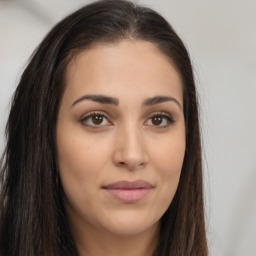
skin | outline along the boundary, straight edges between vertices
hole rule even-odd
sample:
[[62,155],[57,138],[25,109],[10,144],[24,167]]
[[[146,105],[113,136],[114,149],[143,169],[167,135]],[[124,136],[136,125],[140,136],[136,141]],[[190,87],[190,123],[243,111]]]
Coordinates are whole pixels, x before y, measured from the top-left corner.
[[[66,74],[66,86],[60,107],[57,124],[57,144],[59,171],[65,194],[65,204],[70,224],[80,255],[84,256],[127,255],[139,256],[151,255],[156,246],[159,233],[160,219],[169,206],[178,186],[185,150],[185,128],[183,112],[182,82],[179,74],[169,58],[159,51],[155,45],[149,42],[136,40],[125,40],[112,44],[98,44],[88,50],[83,51],[70,62]],[[153,187],[147,195],[138,201],[131,203],[120,201],[109,194],[103,187],[109,184],[123,180],[127,181],[144,180],[150,183]],[[119,105],[101,103],[88,99],[80,99],[85,95],[103,95],[116,98]],[[142,106],[145,100],[159,95],[171,97],[174,99],[147,106]],[[158,122],[152,116],[160,114]],[[170,117],[174,122],[169,122],[165,116]],[[99,114],[104,115],[98,123]],[[95,111],[94,116],[85,117]]]

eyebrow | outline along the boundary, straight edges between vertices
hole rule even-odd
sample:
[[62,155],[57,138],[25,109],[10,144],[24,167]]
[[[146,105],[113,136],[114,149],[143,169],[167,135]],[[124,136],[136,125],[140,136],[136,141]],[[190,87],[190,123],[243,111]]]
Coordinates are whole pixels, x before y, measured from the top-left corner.
[[180,102],[174,98],[170,96],[156,96],[154,97],[146,99],[143,103],[143,106],[151,106],[157,104],[163,103],[169,101],[171,101],[177,104],[180,109],[182,109]]
[[[72,107],[80,102],[85,100],[89,100],[103,104],[117,105],[119,104],[119,100],[116,98],[103,95],[84,95],[76,100],[71,106]],[[142,104],[142,106],[150,106],[166,102],[171,101],[177,104],[180,109],[182,109],[180,102],[174,98],[170,96],[154,96],[154,97],[146,99]]]
[[72,105],[72,107],[78,103],[85,100],[89,100],[103,104],[119,105],[117,104],[119,104],[119,100],[116,98],[111,97],[103,95],[85,95],[81,97],[76,100]]

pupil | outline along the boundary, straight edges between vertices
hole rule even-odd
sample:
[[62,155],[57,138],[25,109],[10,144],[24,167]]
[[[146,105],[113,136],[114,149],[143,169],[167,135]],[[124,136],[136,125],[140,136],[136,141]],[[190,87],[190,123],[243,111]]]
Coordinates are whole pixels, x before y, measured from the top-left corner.
[[96,124],[101,124],[103,120],[103,117],[100,115],[95,115],[97,116],[93,116],[92,119],[93,123]]
[[158,116],[155,116],[152,121],[154,125],[160,125],[162,122],[162,117]]

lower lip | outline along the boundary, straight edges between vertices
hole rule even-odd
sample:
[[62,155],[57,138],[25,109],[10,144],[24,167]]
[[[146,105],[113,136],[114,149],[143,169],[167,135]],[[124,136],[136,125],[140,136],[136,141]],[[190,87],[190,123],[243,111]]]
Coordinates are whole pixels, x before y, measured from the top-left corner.
[[133,203],[138,201],[144,198],[150,193],[151,189],[152,188],[143,188],[139,189],[106,189],[106,190],[110,195],[119,200],[126,203]]

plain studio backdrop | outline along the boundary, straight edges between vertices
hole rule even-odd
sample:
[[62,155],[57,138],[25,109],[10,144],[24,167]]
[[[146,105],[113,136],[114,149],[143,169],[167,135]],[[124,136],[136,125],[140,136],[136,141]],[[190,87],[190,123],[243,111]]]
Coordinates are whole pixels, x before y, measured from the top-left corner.
[[[256,105],[255,101],[256,87],[256,1],[245,0],[241,1],[231,0],[220,1],[194,0],[141,0],[136,2],[144,4],[160,12],[173,26],[185,43],[190,53],[194,65],[196,82],[199,90],[204,156],[204,167],[207,232],[211,256],[256,256]],[[10,99],[30,55],[45,35],[55,23],[74,10],[91,1],[69,0],[0,0],[0,153],[4,148],[4,129],[10,105]]]

